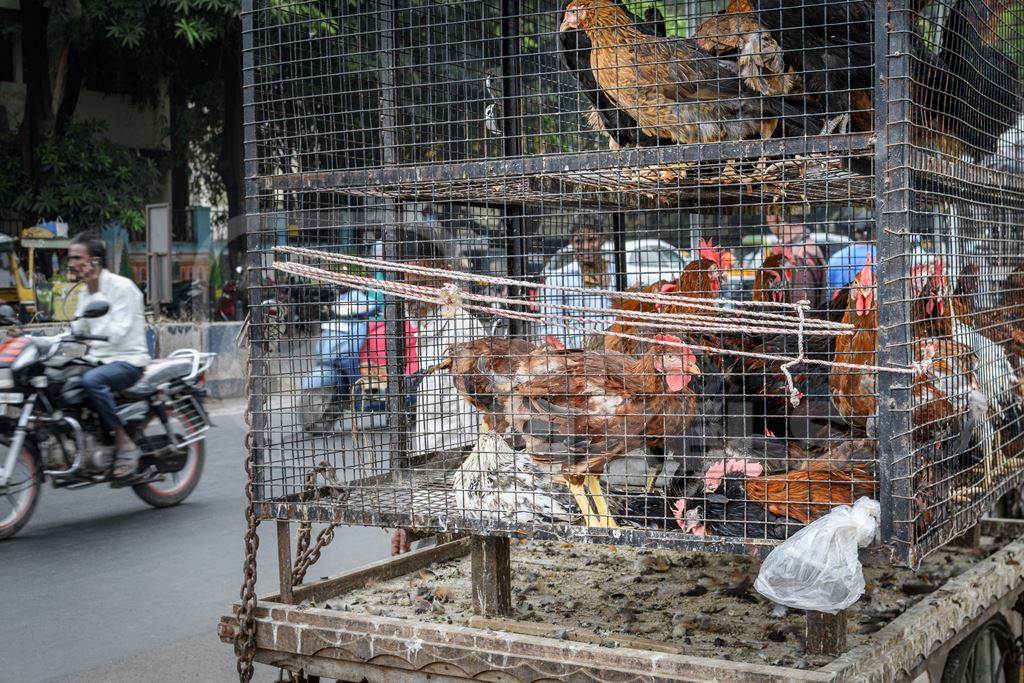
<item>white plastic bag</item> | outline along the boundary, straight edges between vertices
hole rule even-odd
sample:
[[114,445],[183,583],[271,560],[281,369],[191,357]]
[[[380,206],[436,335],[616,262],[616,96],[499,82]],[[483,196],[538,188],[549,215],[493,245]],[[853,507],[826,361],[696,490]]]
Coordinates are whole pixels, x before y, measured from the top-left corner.
[[867,546],[875,537],[880,515],[880,503],[863,496],[852,506],[839,506],[798,532],[771,551],[763,562],[754,586],[757,591],[772,601],[791,607],[835,614],[856,602],[863,593],[865,585],[861,564],[858,557],[858,547]]

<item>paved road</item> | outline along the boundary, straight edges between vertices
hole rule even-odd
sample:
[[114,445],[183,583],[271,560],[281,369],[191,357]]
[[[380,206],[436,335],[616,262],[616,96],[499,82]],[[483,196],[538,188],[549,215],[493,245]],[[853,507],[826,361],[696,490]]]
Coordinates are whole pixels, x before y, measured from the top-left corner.
[[[216,622],[237,596],[241,579],[243,512],[243,423],[239,412],[215,415],[218,426],[209,436],[206,469],[200,485],[186,502],[175,508],[154,511],[129,492],[96,487],[78,491],[45,490],[33,519],[17,538],[0,545],[0,681],[229,681],[236,678],[232,650],[216,638]],[[384,557],[388,549],[387,536],[379,529],[343,528],[309,576],[328,575]],[[272,525],[262,525],[258,591],[276,590],[276,552]],[[256,680],[274,681],[276,672],[262,666]]]

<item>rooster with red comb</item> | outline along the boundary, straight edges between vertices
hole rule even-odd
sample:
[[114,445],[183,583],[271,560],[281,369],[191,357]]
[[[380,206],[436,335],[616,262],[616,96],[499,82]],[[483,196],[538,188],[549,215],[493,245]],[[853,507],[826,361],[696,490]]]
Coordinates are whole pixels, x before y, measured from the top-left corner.
[[636,325],[638,319],[630,314],[634,312],[680,314],[708,312],[691,300],[706,300],[720,297],[723,285],[733,264],[733,255],[729,250],[715,246],[712,242],[701,239],[699,243],[698,258],[688,263],[681,274],[672,280],[664,280],[645,286],[636,286],[629,291],[654,294],[679,295],[680,303],[663,304],[624,298],[612,300],[612,308],[620,312],[608,330],[611,334],[594,335],[585,346],[590,349],[601,349],[635,355],[642,353],[645,347],[643,342],[618,336],[614,333],[649,337],[653,331],[651,327]]

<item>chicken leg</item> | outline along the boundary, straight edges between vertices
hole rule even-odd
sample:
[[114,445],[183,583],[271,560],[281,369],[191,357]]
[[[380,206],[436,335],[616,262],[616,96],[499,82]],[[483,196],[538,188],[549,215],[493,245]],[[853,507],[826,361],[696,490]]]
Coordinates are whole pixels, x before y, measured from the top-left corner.
[[583,480],[578,483],[569,478],[565,483],[580,509],[582,516],[584,527],[597,526],[597,524],[591,524],[591,519],[593,511]]
[[597,513],[597,522],[594,526],[601,528],[619,528],[611,514],[605,498],[600,486],[600,478],[595,475],[589,475],[585,477],[585,482]]
[[565,482],[581,511],[584,526],[595,528],[619,528],[611,514],[601,489],[598,475],[585,475],[580,483],[576,483],[570,479]]

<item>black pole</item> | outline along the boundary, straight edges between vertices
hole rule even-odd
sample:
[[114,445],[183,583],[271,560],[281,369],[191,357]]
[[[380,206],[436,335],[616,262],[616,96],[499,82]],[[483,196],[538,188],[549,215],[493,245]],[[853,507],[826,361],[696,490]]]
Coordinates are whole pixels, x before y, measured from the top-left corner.
[[626,246],[626,239],[623,212],[617,211],[613,213],[613,237],[614,243],[615,283],[615,287],[617,291],[623,291],[628,288]]
[[265,262],[265,255],[270,253],[276,242],[276,230],[268,230],[263,220],[258,189],[254,179],[260,171],[257,160],[259,151],[256,142],[256,99],[255,95],[256,79],[253,43],[254,21],[252,0],[244,0],[242,7],[241,19],[243,126],[244,164],[243,168],[245,193],[243,201],[246,238],[249,309],[249,370],[251,382],[248,407],[251,418],[249,428],[251,436],[250,444],[254,466],[252,476],[253,500],[258,501],[268,498],[262,484],[267,436],[270,427],[265,402],[270,393],[268,356],[270,352],[267,330],[267,306],[259,305],[271,297],[271,291],[263,284],[274,275]]
[[[876,210],[876,237],[878,248],[878,345],[880,366],[910,367],[910,309],[907,291],[907,235],[910,229],[910,175],[907,165],[910,137],[910,24],[908,0],[876,0],[874,23],[876,81],[874,94],[876,141],[874,178]],[[913,536],[910,419],[911,399],[908,375],[880,372],[877,429],[879,448],[879,476],[882,542],[892,546],[894,561],[913,563]]]
[[[521,156],[523,152],[522,129],[522,116],[519,96],[520,90],[519,51],[519,2],[515,0],[502,0],[500,8],[500,47],[501,57],[503,153],[506,158]],[[504,221],[507,259],[506,264],[507,273],[512,278],[523,281],[527,273],[525,223],[522,204],[504,205]],[[524,336],[527,332],[526,321],[510,318],[510,333],[515,336]],[[525,299],[525,288],[521,286],[510,287],[509,296],[515,299]]]
[[[392,476],[397,481],[407,467],[410,421],[406,403],[406,383],[405,311],[400,298],[389,295],[385,297],[384,314],[386,332],[388,431],[392,439],[389,445],[389,460]],[[399,143],[396,130],[398,98],[396,71],[396,12],[392,0],[383,0],[379,3],[380,49],[380,113],[381,159],[384,167],[393,167],[397,162],[397,147]],[[382,203],[384,259],[392,264],[403,261],[402,234],[399,228],[400,206],[393,200],[387,199]],[[400,279],[399,273],[387,272],[387,280]]]

